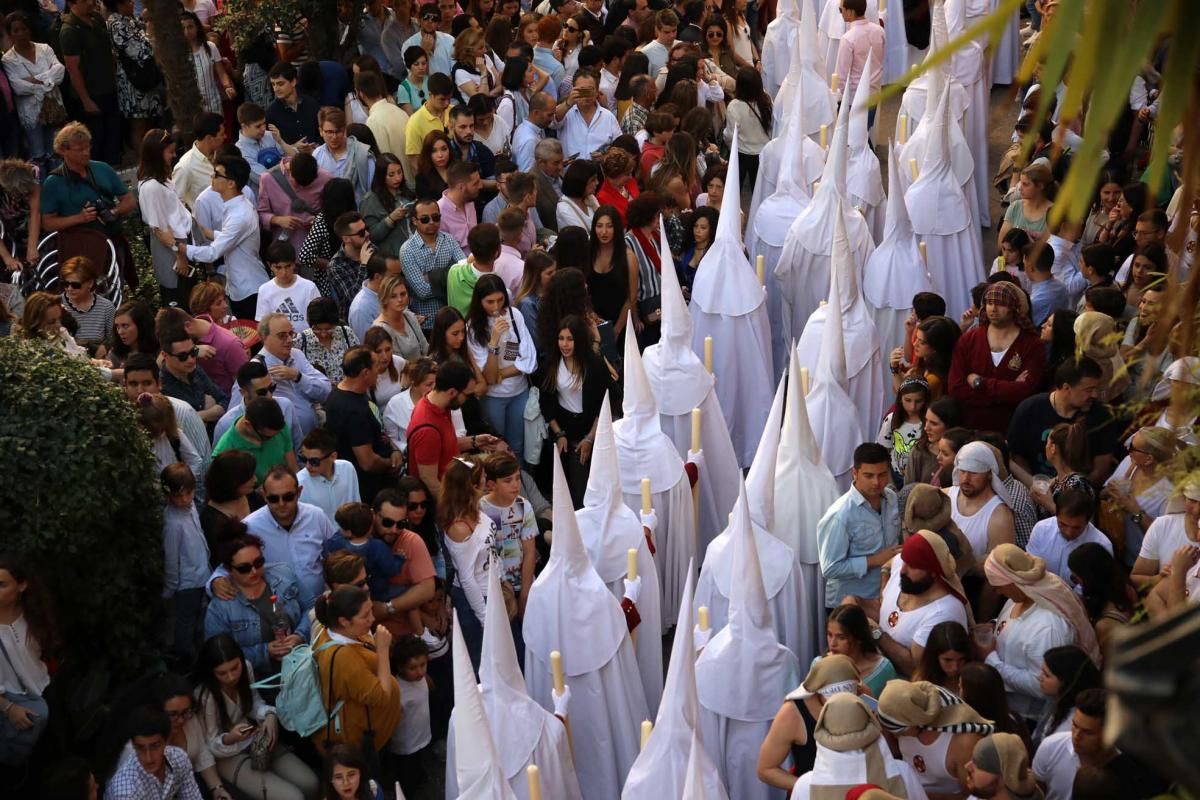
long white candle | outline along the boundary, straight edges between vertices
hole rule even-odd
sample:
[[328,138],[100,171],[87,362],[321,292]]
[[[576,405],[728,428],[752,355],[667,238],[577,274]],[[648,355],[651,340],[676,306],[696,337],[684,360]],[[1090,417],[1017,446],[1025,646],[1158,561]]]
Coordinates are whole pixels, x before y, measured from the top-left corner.
[[529,791],[529,800],[542,800],[542,796],[539,769],[536,765],[531,764],[526,768],[526,773]]

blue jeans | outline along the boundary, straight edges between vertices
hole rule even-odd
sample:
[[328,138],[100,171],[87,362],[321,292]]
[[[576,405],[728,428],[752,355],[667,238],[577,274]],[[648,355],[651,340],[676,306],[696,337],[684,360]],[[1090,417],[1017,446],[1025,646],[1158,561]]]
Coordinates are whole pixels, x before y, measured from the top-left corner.
[[523,462],[524,436],[524,414],[529,392],[527,388],[515,396],[499,398],[487,394],[479,400],[482,413],[486,421],[510,446],[519,462]]
[[18,730],[6,716],[0,716],[0,764],[12,766],[20,766],[25,764],[31,755],[38,740],[44,731],[48,721],[48,707],[46,701],[41,697],[9,692],[5,699],[29,710],[32,714],[33,727],[26,730]]
[[[468,650],[474,671],[478,676],[483,636],[483,625],[476,616],[463,590],[453,584],[450,588],[450,598],[458,616],[458,624]],[[518,663],[523,673],[524,665],[524,647],[522,627],[522,619],[518,617],[510,622]]]

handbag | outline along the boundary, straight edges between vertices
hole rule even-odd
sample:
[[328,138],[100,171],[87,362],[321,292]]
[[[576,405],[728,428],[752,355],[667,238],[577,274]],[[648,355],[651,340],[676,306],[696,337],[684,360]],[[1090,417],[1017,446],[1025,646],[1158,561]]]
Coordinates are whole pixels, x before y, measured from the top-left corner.
[[[59,86],[53,86],[43,99],[37,119],[39,125],[50,127],[56,127],[64,123],[67,119],[67,114]],[[33,79],[37,80],[31,69],[25,64],[26,70]]]

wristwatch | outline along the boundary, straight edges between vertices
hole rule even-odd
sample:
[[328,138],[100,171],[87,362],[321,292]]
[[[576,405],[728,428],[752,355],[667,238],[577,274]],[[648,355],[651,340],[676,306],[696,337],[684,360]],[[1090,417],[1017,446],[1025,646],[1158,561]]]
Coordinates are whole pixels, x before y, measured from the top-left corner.
[[500,353],[500,349],[497,345],[497,347],[488,346],[488,351],[490,354],[498,356]]
[[981,389],[984,384],[984,380],[982,376],[977,375],[972,382],[972,387],[977,390]]
[[395,610],[392,601],[388,600],[385,604],[385,608],[389,615],[395,616]]
[[874,641],[878,641],[882,639],[883,632],[881,628],[876,627],[872,629],[871,634]]
[[1145,515],[1143,511],[1139,510],[1131,515],[1131,519],[1135,524],[1140,525],[1144,521]]

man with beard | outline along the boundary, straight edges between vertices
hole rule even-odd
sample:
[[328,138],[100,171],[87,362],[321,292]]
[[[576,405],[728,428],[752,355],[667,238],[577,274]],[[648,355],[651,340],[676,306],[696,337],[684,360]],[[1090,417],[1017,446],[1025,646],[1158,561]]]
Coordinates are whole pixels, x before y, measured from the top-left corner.
[[1005,733],[995,733],[980,740],[975,746],[971,760],[966,766],[966,788],[971,793],[970,800],[1041,800],[1043,795],[1036,782],[1024,744],[1017,735]]
[[955,621],[968,628],[966,599],[956,573],[955,561],[943,539],[936,533],[921,530],[907,539],[899,555],[890,562],[887,579],[877,608],[872,601],[857,601],[869,618],[878,622],[872,624],[872,634],[879,648],[902,675],[910,676],[919,663],[930,632],[941,621]]
[[403,593],[384,602],[374,602],[374,612],[377,620],[397,638],[404,635],[421,635],[422,629],[413,625],[420,620],[414,617],[414,611],[434,597],[436,572],[428,547],[420,535],[407,528],[407,495],[396,489],[383,489],[374,496],[373,505],[375,517],[374,535],[388,544],[394,554],[404,559],[404,565],[398,574],[389,579],[392,587],[401,586],[408,587]]
[[955,346],[949,376],[949,392],[963,407],[963,423],[966,427],[1004,432],[1015,408],[1042,385],[1045,362],[1045,350],[1029,317],[1029,301],[1022,289],[1014,283],[999,281],[988,286],[982,305],[983,324],[964,333]]
[[475,390],[475,377],[470,365],[456,361],[447,361],[440,366],[436,374],[434,389],[415,405],[408,427],[408,472],[421,478],[435,498],[440,496],[441,480],[449,463],[460,451],[451,412],[462,407],[468,396]]
[[1007,491],[1000,477],[999,459],[991,446],[983,442],[970,442],[960,448],[954,459],[956,485],[945,490],[951,500],[952,518],[970,544],[977,563],[981,565],[993,548],[1002,542],[1015,543],[1015,528]]

